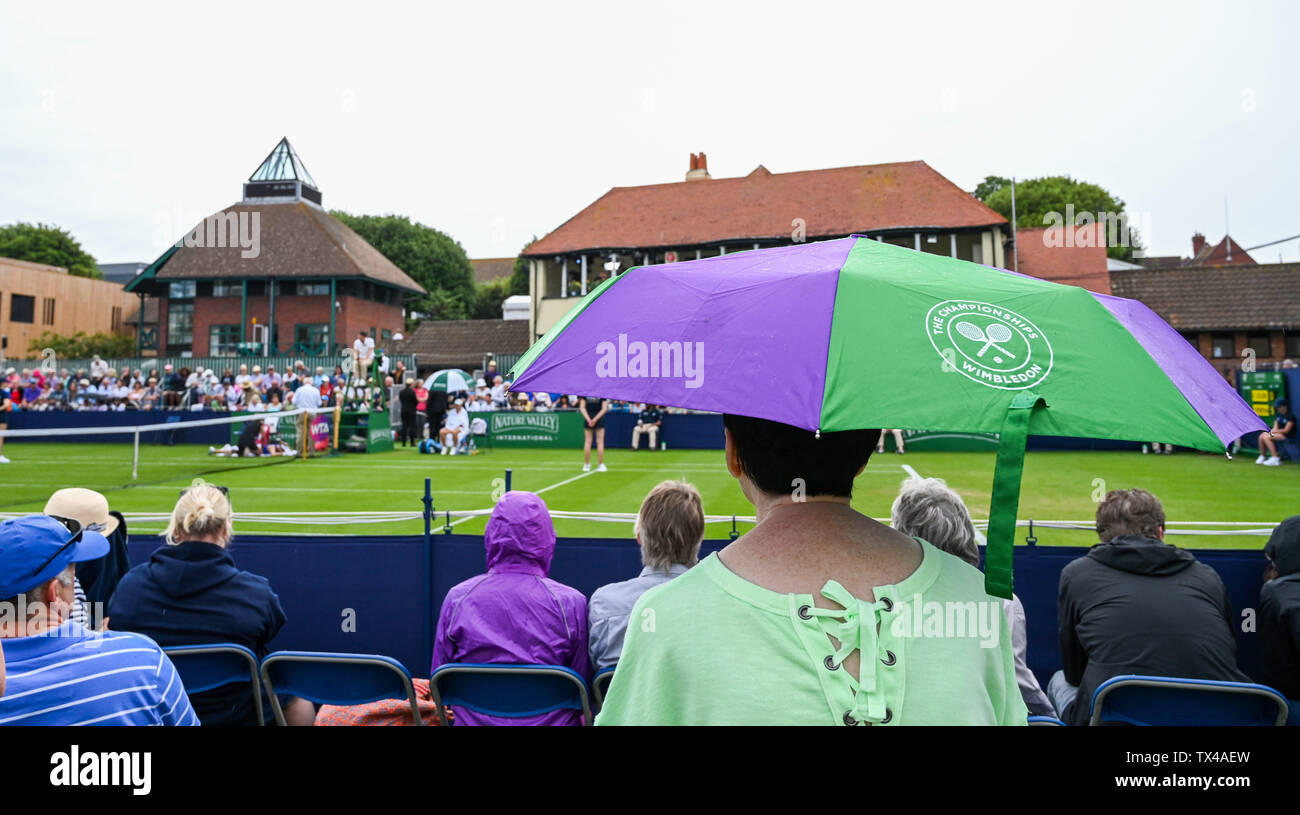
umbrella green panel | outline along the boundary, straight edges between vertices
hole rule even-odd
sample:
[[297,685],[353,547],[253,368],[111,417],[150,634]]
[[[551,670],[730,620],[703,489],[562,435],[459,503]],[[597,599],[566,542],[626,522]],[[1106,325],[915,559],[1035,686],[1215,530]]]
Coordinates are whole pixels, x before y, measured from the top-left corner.
[[1036,391],[1051,407],[1033,413],[1031,434],[1126,440],[1164,441],[1205,450],[1223,450],[1223,445],[1171,380],[1134,336],[1088,291],[862,239],[850,253],[838,280],[827,362],[827,384],[823,402],[822,429],[830,431],[866,427],[900,427],[919,430],[999,432],[1015,393]]
[[828,355],[821,428],[829,431],[879,427],[999,433],[986,556],[986,589],[995,596],[1011,597],[1014,534],[1026,442],[1029,434],[1134,440],[1162,440],[1206,450],[1223,450],[1223,443],[1132,333],[1091,292],[861,239],[849,254],[838,280]]

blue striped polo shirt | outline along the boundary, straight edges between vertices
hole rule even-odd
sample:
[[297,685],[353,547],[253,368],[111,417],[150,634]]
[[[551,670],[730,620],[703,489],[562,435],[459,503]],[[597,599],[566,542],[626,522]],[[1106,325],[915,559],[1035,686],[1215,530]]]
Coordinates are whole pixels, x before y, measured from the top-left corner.
[[66,622],[61,627],[33,636],[3,640],[6,669],[6,690],[0,701],[0,725],[199,725],[182,683],[170,659],[154,641],[145,636],[123,632],[91,632],[74,622]]

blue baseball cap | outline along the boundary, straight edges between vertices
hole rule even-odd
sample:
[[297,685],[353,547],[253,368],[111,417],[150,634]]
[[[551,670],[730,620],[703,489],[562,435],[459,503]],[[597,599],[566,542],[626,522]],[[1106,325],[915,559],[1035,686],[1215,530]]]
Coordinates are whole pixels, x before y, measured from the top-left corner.
[[15,597],[41,585],[61,573],[69,564],[97,559],[109,553],[108,540],[98,532],[82,529],[80,523],[74,519],[62,519],[41,513],[0,521],[0,599]]

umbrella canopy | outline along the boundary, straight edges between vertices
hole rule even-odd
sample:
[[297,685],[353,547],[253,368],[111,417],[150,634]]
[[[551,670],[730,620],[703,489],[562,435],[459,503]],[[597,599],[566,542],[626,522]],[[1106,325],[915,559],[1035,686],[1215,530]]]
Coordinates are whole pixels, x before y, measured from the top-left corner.
[[424,387],[429,390],[435,390],[450,393],[470,390],[474,389],[474,380],[470,374],[460,369],[443,369],[434,372],[425,380]]
[[1011,543],[1026,434],[1164,442],[1219,452],[1242,434],[1265,429],[1262,422],[1217,371],[1175,331],[1141,303],[855,236],[843,239],[740,253],[696,261],[635,268],[598,286],[525,354],[513,368],[515,390],[547,389],[754,416],[817,431],[899,427],[922,430],[1001,433],[986,570],[990,592],[1010,596]]

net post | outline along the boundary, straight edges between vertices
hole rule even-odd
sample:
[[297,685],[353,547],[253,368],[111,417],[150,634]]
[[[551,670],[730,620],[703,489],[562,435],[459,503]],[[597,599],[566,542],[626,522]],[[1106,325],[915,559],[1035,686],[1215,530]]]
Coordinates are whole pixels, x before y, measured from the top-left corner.
[[332,432],[333,438],[332,451],[337,451],[339,444],[339,434],[342,406],[341,400],[336,400],[334,407]]
[[505,471],[505,477],[504,482],[505,492],[510,492],[512,488],[511,486],[512,482],[512,469],[507,468]]
[[133,460],[132,481],[138,480],[138,467],[139,457],[140,435],[139,427],[136,427],[133,434]]
[[301,415],[301,427],[299,433],[299,444],[301,451],[301,458],[305,461],[308,457],[308,448],[310,441],[310,429],[312,414],[305,409]]

